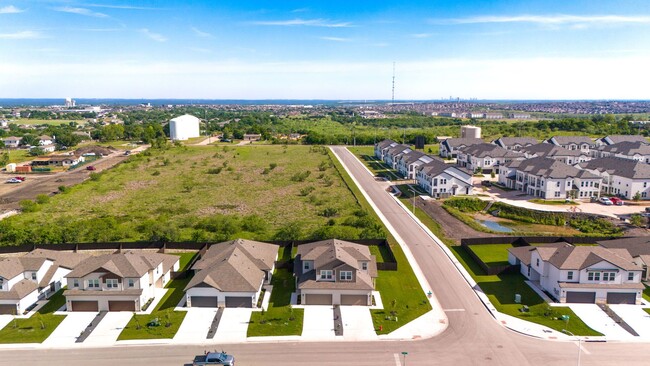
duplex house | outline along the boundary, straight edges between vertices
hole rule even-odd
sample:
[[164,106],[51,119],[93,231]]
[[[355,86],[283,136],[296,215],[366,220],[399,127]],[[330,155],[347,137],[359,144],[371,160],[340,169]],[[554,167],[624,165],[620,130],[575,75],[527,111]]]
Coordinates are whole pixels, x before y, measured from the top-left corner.
[[587,199],[600,196],[600,186],[602,182],[602,178],[588,171],[580,169],[556,160],[548,158],[532,158],[525,160],[516,160],[501,166],[499,172],[499,182],[509,188],[519,190],[533,196],[545,199],[565,199],[569,198],[582,199]]
[[599,154],[600,157],[614,157],[639,161],[646,163],[650,163],[650,144],[638,141],[627,141],[601,147]]
[[240,239],[211,245],[204,255],[191,267],[195,274],[188,284],[185,289],[187,307],[256,307],[261,293],[262,287],[270,282],[277,258],[279,245]]
[[9,137],[5,137],[1,140],[3,141],[6,148],[17,148],[19,147],[22,140],[22,137],[10,136]]
[[145,304],[156,296],[155,289],[164,287],[170,278],[172,270],[176,271],[179,267],[179,256],[143,251],[130,251],[125,253],[106,254],[89,258],[79,265],[66,276],[67,282],[67,289],[64,294],[68,311],[140,311]]
[[538,144],[526,146],[521,148],[520,151],[524,153],[526,158],[543,157],[551,158],[565,163],[571,165],[590,160],[592,157],[588,154],[580,150],[569,150],[565,148],[547,143],[540,143]]
[[403,154],[407,154],[413,151],[408,145],[398,144],[387,149],[384,155],[384,162],[388,165],[393,169],[397,169],[397,162],[399,157]]
[[495,144],[485,143],[481,143],[458,149],[457,158],[457,164],[473,172],[479,169],[486,173],[490,173],[494,169],[498,171],[498,166],[509,162],[513,160],[523,160],[525,157],[523,153],[508,150]]
[[483,139],[477,138],[449,138],[440,142],[440,148],[439,153],[441,157],[446,158],[457,158],[457,151],[462,148],[473,145],[484,143]]
[[527,146],[538,144],[537,140],[533,138],[523,137],[501,137],[491,142],[505,149],[510,150],[518,151]]
[[644,287],[641,282],[642,268],[634,262],[632,257],[626,249],[619,249],[589,246],[573,246],[567,243],[555,243],[550,245],[517,247],[508,249],[508,262],[513,265],[520,265],[520,271],[529,280],[551,295],[558,301],[562,303],[597,303],[620,304],[640,304]]
[[597,244],[605,248],[612,249],[624,249],[628,251],[634,262],[642,267],[642,281],[646,281],[650,280],[650,273],[648,270],[648,266],[650,266],[650,237],[633,237],[631,238],[625,238],[601,241],[597,242]]
[[639,161],[610,157],[593,160],[575,165],[576,167],[586,170],[602,178],[601,191],[604,194],[617,195],[626,199],[632,199],[638,194],[641,199],[650,199],[650,165]]
[[418,151],[412,151],[407,154],[401,154],[397,161],[397,169],[399,173],[407,179],[415,179],[416,172],[418,167],[430,162],[437,158],[428,155]]
[[388,148],[398,145],[398,143],[392,140],[388,139],[375,143],[374,148],[374,156],[380,160],[384,161],[384,156]]
[[592,149],[596,148],[596,142],[589,137],[585,136],[554,136],[547,140],[549,141],[547,142],[564,148],[570,150],[579,150],[586,155],[590,155]]
[[34,304],[40,299],[46,298],[61,288],[66,274],[82,261],[86,259],[88,255],[67,252],[63,252],[41,249],[37,249],[20,257],[13,257],[0,260],[0,314],[21,314],[29,307]]
[[461,194],[468,195],[473,193],[472,177],[472,173],[463,168],[448,164],[436,159],[417,168],[415,177],[417,184],[431,196],[436,198],[443,197],[447,197]]
[[370,252],[368,246],[334,239],[299,245],[294,263],[294,273],[296,277],[296,290],[302,305],[372,305],[372,292],[375,287],[375,280],[377,276],[376,258]]

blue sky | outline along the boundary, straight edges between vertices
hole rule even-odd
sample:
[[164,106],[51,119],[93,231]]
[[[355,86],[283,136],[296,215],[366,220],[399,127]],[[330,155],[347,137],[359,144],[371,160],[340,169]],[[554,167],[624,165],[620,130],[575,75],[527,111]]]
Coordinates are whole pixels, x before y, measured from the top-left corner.
[[650,99],[650,9],[645,1],[347,1],[176,1],[38,0],[0,1],[0,97],[72,97],[274,99],[391,99],[392,63],[396,62],[396,99],[433,99],[453,97],[491,99]]

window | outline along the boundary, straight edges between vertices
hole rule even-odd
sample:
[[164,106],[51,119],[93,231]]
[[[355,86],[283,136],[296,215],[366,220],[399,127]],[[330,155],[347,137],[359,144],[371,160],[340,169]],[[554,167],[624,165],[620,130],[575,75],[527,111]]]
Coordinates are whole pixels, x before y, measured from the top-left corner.
[[352,272],[350,271],[341,271],[340,274],[340,280],[345,281],[351,281],[352,279]]
[[570,187],[571,185],[571,181],[567,181],[567,187]]
[[568,271],[567,276],[567,280],[573,280],[573,271]]
[[561,182],[559,180],[556,184],[557,187],[560,187]]
[[561,192],[555,192],[554,195],[555,198],[559,198],[561,196]]
[[368,263],[366,262],[362,262],[361,265],[361,269],[363,270],[367,270],[368,268]]
[[116,279],[108,279],[107,278],[106,283],[107,288],[118,288],[118,280]]
[[77,279],[73,279],[73,287],[78,288],[79,286],[79,280]]
[[437,179],[433,179],[433,186],[437,186],[438,179],[437,181]]
[[588,272],[588,280],[591,281],[600,281],[600,272]]
[[647,182],[644,182],[644,183],[643,187],[646,188],[647,186]]
[[91,288],[99,288],[99,279],[89,279],[88,282],[88,287]]
[[303,261],[303,270],[305,271],[309,271],[311,268],[311,262],[307,261]]
[[615,272],[604,272],[603,275],[603,281],[614,281],[615,279]]
[[536,260],[536,266],[538,266],[539,268],[540,262],[538,257]]
[[440,184],[443,185],[445,185],[447,183],[447,179],[445,179],[441,178],[440,180]]
[[128,279],[128,287],[134,287],[134,283],[135,283],[134,279]]
[[35,281],[37,280],[37,276],[36,272],[32,272],[31,275],[31,279]]
[[634,281],[634,272],[628,272],[628,281]]
[[320,279],[323,280],[332,280],[333,278],[333,271],[331,270],[321,270],[320,273]]

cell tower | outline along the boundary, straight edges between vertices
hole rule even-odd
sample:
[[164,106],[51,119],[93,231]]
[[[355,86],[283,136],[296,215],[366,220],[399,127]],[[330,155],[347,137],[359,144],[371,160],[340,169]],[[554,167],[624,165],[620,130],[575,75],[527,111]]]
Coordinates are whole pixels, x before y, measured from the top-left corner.
[[393,62],[393,67],[392,84],[392,101],[391,105],[394,105],[395,103],[395,62]]

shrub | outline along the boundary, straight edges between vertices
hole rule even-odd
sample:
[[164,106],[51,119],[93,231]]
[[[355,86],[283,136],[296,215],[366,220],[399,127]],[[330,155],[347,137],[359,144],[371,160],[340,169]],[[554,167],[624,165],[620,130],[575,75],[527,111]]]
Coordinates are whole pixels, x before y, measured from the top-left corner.
[[159,176],[161,174],[160,171],[157,170],[153,172],[152,175],[153,176]]
[[295,174],[291,177],[291,181],[298,182],[302,182],[304,181],[310,176],[311,172],[312,171],[302,171],[304,172],[299,172]]
[[49,202],[50,201],[50,197],[48,195],[42,194],[40,194],[36,196],[36,202],[39,204],[45,204]]
[[570,221],[570,226],[575,228],[584,233],[590,234],[591,233],[597,233],[607,235],[616,235],[621,233],[622,229],[616,226],[612,223],[604,219],[598,218],[592,219],[575,219]]
[[326,208],[322,211],[321,211],[320,215],[324,217],[332,217],[337,215],[339,211],[338,210],[337,208],[329,207],[327,208]]
[[62,185],[58,187],[58,191],[62,193],[68,192],[69,188],[63,185]]
[[276,168],[277,167],[277,163],[270,163],[269,165],[269,169],[272,170]]
[[215,167],[217,168],[212,168],[208,169],[207,174],[218,174],[222,171],[222,167]]
[[477,212],[482,210],[486,207],[487,203],[486,202],[476,198],[453,198],[444,202],[444,205],[455,208],[462,212]]
[[259,216],[252,214],[254,215],[245,216],[242,220],[241,225],[242,229],[246,231],[259,233],[265,231],[267,226],[265,221]]
[[635,215],[631,215],[630,220],[630,224],[637,227],[642,227],[646,226],[646,224],[647,220],[642,216],[638,214],[633,214]]
[[308,186],[303,188],[302,188],[299,195],[302,196],[306,196],[308,195],[316,189],[312,186]]
[[94,173],[90,173],[90,179],[93,181],[99,181],[101,177],[101,174],[99,173],[92,172]]
[[264,169],[261,174],[266,175],[270,173],[270,169],[268,168],[264,168]]
[[38,204],[36,202],[29,200],[21,200],[19,203],[23,212],[35,212],[39,210]]

